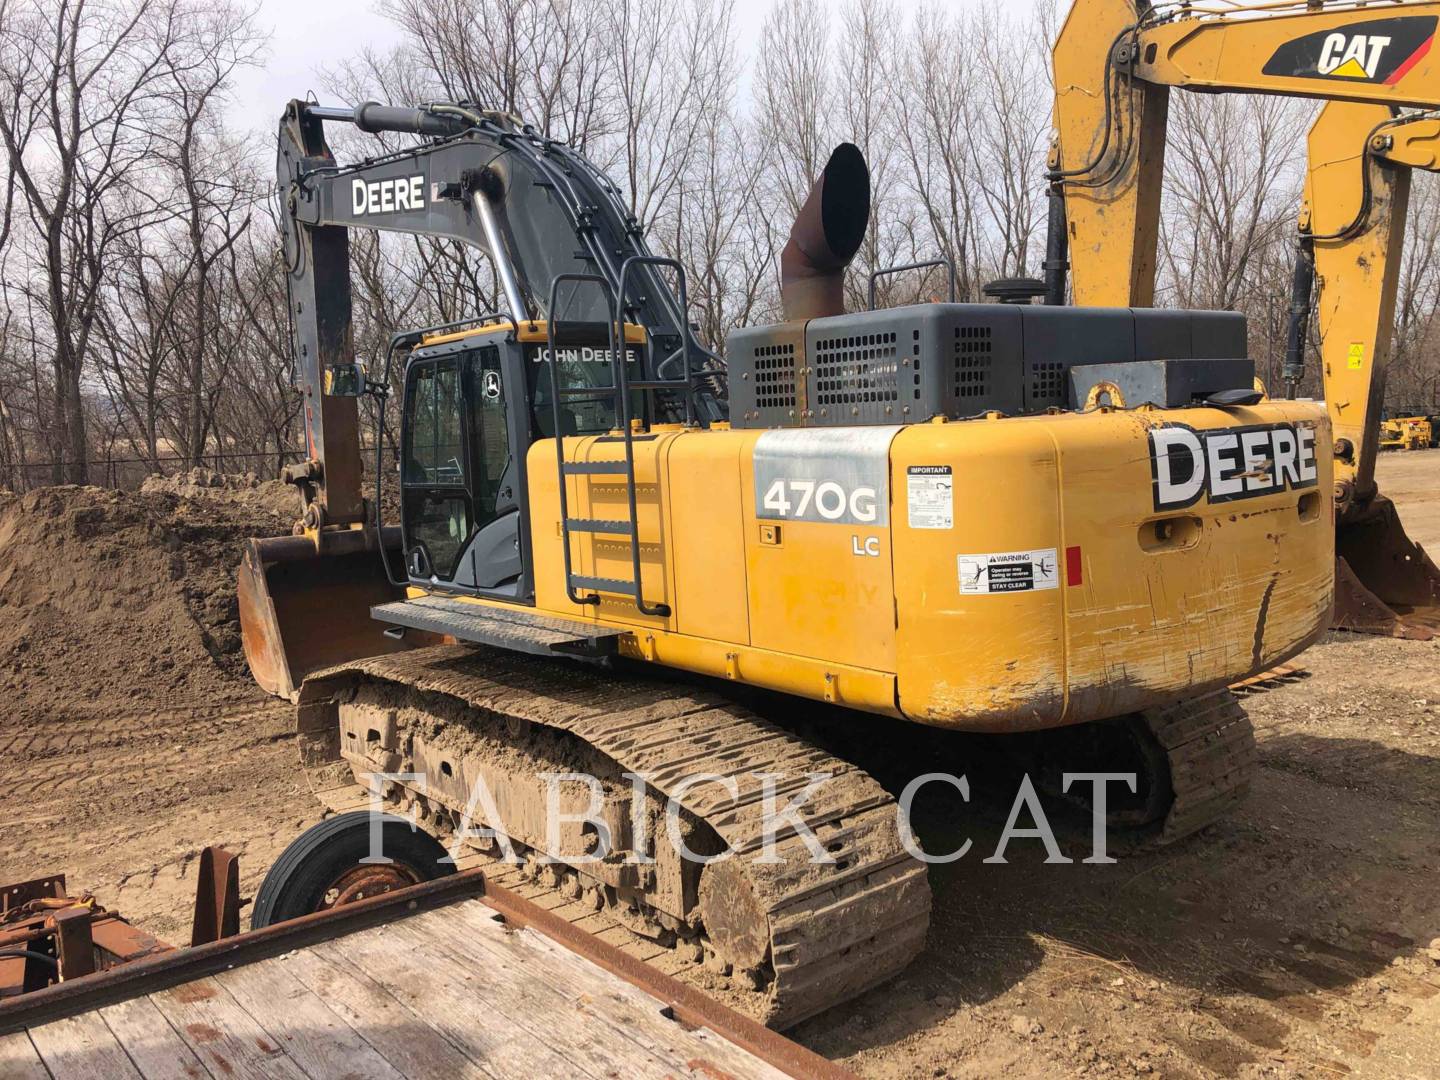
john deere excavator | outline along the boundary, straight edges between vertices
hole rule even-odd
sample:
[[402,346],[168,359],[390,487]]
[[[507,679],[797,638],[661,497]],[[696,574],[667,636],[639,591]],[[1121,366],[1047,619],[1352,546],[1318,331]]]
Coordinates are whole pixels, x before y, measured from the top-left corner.
[[[1068,732],[1066,765],[1135,770],[1136,791],[1111,790],[1111,814],[1175,840],[1215,820],[1244,797],[1255,761],[1252,729],[1226,685],[1296,655],[1326,629],[1334,590],[1330,421],[1316,403],[1258,400],[1241,316],[1231,313],[945,303],[845,313],[843,279],[869,221],[869,171],[855,146],[835,151],[800,213],[781,261],[784,321],[732,332],[723,371],[691,332],[683,268],[652,255],[613,186],[573,148],[469,105],[323,107],[293,100],[280,123],[279,178],[297,363],[304,376],[308,461],[290,471],[306,507],[295,536],[253,541],[240,577],[245,652],[261,685],[296,700],[303,758],[313,776],[387,774],[382,791],[439,837],[460,829],[479,786],[496,793],[483,817],[568,896],[587,898],[654,943],[728,973],[770,1023],[788,1025],[895,975],[923,947],[931,902],[924,865],[906,849],[893,797],[861,769],[787,730],[784,707],[761,717],[724,690],[730,684],[811,703],[860,732],[889,718],[964,732]],[[346,240],[352,227],[455,239],[483,250],[494,267],[504,307],[469,322],[396,334],[387,361],[403,374],[399,410],[386,407],[391,381],[355,364]],[[276,864],[256,919],[282,918],[375,888],[374,868],[327,862],[319,840]],[[592,827],[546,833],[546,773],[601,777],[613,847],[596,863]],[[420,135],[414,147],[340,165],[325,141],[325,124]],[[790,826],[767,846],[764,776],[802,805],[823,852]],[[362,494],[357,398],[369,392],[380,406],[376,491]],[[379,513],[398,471],[383,447],[399,411],[399,528]],[[664,799],[684,807],[678,824],[689,851],[726,859],[682,859],[660,825]],[[1105,403],[1143,384],[1147,406],[1122,410]]]
[[1045,302],[1064,303],[1066,260],[1073,262],[1073,297],[1076,304],[1122,306],[1153,303],[1169,91],[1173,86],[1204,93],[1233,92],[1307,97],[1329,101],[1309,135],[1309,165],[1299,238],[1289,340],[1283,378],[1292,398],[1302,378],[1312,292],[1318,283],[1317,306],[1324,395],[1333,430],[1337,543],[1335,626],[1408,638],[1431,638],[1440,628],[1440,570],[1406,533],[1392,502],[1379,492],[1374,476],[1412,168],[1435,169],[1440,121],[1440,60],[1432,50],[1440,3],[1410,0],[1378,4],[1292,0],[1243,6],[1227,1],[1149,4],[1146,0],[1075,0],[1054,50],[1056,138],[1050,161],[1051,222]]

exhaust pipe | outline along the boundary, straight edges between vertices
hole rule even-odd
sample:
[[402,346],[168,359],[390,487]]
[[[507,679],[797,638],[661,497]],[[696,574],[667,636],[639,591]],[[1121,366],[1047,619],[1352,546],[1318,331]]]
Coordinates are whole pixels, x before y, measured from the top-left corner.
[[798,214],[780,259],[782,312],[785,321],[801,321],[844,313],[844,273],[864,239],[870,215],[870,176],[863,154],[855,144],[843,143],[836,147]]

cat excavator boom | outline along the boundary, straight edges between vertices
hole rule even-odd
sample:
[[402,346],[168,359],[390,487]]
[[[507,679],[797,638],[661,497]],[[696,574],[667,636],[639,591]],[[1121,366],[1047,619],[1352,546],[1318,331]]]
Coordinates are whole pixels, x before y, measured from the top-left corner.
[[1054,50],[1055,138],[1050,158],[1051,224],[1046,266],[1046,302],[1064,303],[1067,261],[1076,304],[1143,305],[1153,303],[1169,96],[1172,87],[1205,93],[1250,93],[1314,98],[1329,102],[1310,133],[1308,170],[1284,381],[1292,396],[1300,381],[1313,283],[1318,283],[1318,326],[1324,395],[1333,428],[1337,520],[1336,627],[1425,639],[1440,629],[1440,570],[1405,533],[1393,504],[1377,490],[1374,475],[1412,168],[1433,168],[1440,90],[1440,53],[1433,49],[1440,3],[1412,0],[1376,5],[1357,2],[1149,3],[1144,0],[1075,0]]

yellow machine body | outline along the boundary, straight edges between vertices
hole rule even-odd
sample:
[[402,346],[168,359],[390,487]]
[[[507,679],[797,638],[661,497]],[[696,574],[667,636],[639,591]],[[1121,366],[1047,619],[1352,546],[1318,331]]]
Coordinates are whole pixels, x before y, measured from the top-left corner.
[[1433,440],[1433,431],[1431,423],[1427,417],[1402,417],[1384,421],[1381,426],[1380,441],[1380,449],[1413,450],[1427,449]]
[[[644,617],[628,596],[602,596],[598,605],[574,605],[566,596],[554,440],[538,441],[529,452],[532,533],[537,585],[535,612],[629,629],[620,649],[632,658],[939,726],[989,731],[1039,729],[1109,717],[1222,686],[1297,654],[1324,632],[1332,598],[1334,549],[1329,456],[1313,454],[1314,479],[1266,494],[1157,510],[1151,431],[1176,426],[1229,437],[1277,425],[1302,431],[1307,446],[1329,445],[1324,410],[1310,403],[1273,402],[1237,409],[1103,411],[882,428],[793,431],[658,429],[634,443],[644,597],[670,606],[666,617]],[[820,440],[811,450],[859,444],[874,455],[884,489],[873,493],[884,509],[872,524],[779,519],[765,503],[767,441]],[[629,540],[571,534],[575,573],[612,579],[629,576]],[[567,475],[570,512],[596,518],[625,516],[626,485],[600,476]],[[614,435],[565,440],[567,462],[614,460],[621,442]],[[911,488],[916,477],[949,476],[949,527],[943,527],[945,493]],[[840,507],[842,484],[814,485],[827,513]],[[997,574],[1009,558],[1009,579],[984,586],[972,579],[980,567]],[[804,483],[777,499],[798,514]],[[1239,482],[1261,486],[1254,471]]]

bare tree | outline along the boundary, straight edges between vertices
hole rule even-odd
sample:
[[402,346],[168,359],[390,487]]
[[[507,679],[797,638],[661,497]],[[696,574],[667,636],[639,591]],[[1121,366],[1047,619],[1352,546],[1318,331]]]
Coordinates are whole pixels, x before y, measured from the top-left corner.
[[185,15],[177,0],[7,0],[10,6],[0,24],[0,81],[4,87],[0,110],[0,131],[13,179],[35,235],[29,259],[36,273],[35,289],[50,320],[53,382],[52,425],[53,480],[85,483],[87,457],[82,378],[110,249],[118,237],[138,227],[141,221],[108,205],[106,197],[146,160],[154,142],[147,123],[171,50],[184,34]]
[[819,0],[776,0],[760,32],[765,44],[764,63],[755,76],[754,94],[758,134],[768,152],[765,171],[768,198],[793,218],[826,161],[836,140],[829,73],[834,69],[834,53],[829,31],[831,21]]
[[982,215],[977,200],[978,185],[973,175],[974,159],[967,142],[967,134],[978,121],[978,92],[965,59],[973,47],[968,27],[955,14],[936,8],[921,8],[910,27],[915,46],[909,51],[904,80],[906,121],[901,128],[909,189],[924,225],[919,241],[956,268],[958,299],[979,299]]
[[[777,257],[797,209],[836,141],[855,140],[871,163],[873,216],[850,281],[849,302],[860,305],[868,270],[940,255],[955,265],[959,299],[978,302],[989,279],[1034,273],[1044,222],[1044,159],[1050,124],[1049,46],[1058,25],[1056,0],[1022,12],[997,0],[904,9],[896,0],[770,0],[747,82],[731,0],[383,0],[396,40],[335,64],[322,81],[343,102],[469,100],[575,144],[608,173],[657,250],[682,260],[701,337],[718,348],[734,326],[778,319]],[[237,142],[219,120],[229,85],[261,44],[245,0],[0,0],[0,127],[7,163],[0,214],[0,486],[93,478],[118,482],[124,456],[161,468],[231,455],[277,467],[296,452],[301,429],[283,258],[270,188],[272,146]],[[1283,353],[1308,104],[1267,99],[1175,97],[1162,224],[1160,297],[1174,306],[1233,308],[1247,313],[1258,371],[1273,384]],[[477,316],[498,305],[494,268],[478,249],[460,242],[356,230],[351,242],[355,351],[377,377],[395,331]],[[1419,406],[1440,394],[1440,194],[1417,176],[1398,301],[1389,400]],[[878,299],[887,305],[940,299],[946,284],[935,272],[886,279]],[[417,144],[413,136],[330,131],[342,160]]]
[[1180,95],[1171,104],[1161,251],[1162,292],[1178,306],[1235,310],[1253,292],[1254,260],[1269,245],[1289,246],[1299,202],[1305,157],[1305,131],[1314,109],[1307,103],[1275,97]]
[[257,170],[248,161],[244,148],[230,140],[221,128],[217,113],[235,71],[254,62],[261,41],[252,26],[253,15],[228,3],[211,3],[191,15],[191,28],[182,49],[173,50],[158,92],[163,121],[157,127],[155,159],[173,183],[173,194],[163,209],[175,209],[182,232],[183,264],[180,275],[186,291],[187,332],[177,336],[184,417],[176,432],[181,455],[198,465],[210,435],[219,384],[223,382],[229,350],[224,349],[225,325],[214,319],[225,257],[251,221],[251,209],[263,191]]

